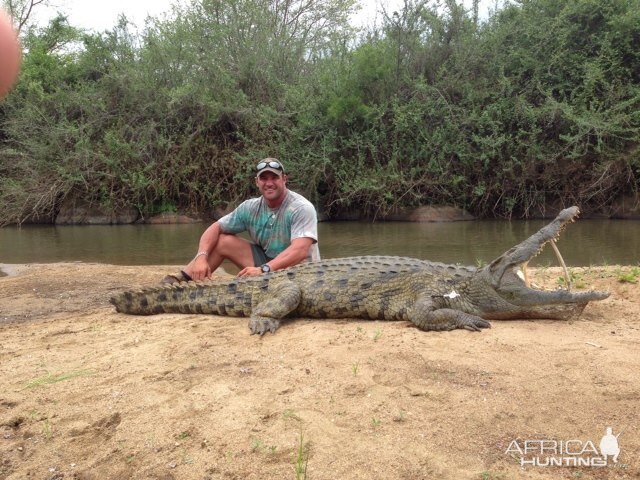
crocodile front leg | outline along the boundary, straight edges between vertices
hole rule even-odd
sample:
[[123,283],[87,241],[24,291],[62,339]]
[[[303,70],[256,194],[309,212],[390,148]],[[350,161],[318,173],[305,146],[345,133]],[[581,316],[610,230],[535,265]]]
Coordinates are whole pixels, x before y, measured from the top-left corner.
[[274,334],[280,324],[280,320],[297,308],[301,297],[301,291],[299,287],[290,281],[286,281],[275,286],[269,289],[269,297],[256,304],[252,311],[248,326],[252,334],[258,334],[262,336],[268,331]]
[[464,328],[471,331],[479,331],[483,328],[490,328],[490,323],[478,316],[466,313],[458,310],[447,308],[437,308],[432,299],[427,297],[418,299],[408,314],[409,320],[422,330],[428,331],[433,330],[440,331],[460,328]]

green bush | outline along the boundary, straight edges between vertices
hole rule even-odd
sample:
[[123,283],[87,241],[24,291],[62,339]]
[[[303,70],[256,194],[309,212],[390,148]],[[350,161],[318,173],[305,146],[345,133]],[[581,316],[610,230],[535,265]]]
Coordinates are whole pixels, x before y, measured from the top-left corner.
[[620,194],[638,191],[640,106],[640,0],[531,0],[508,4],[482,23],[452,0],[440,8],[428,1],[408,0],[400,12],[384,17],[380,26],[358,34],[347,22],[354,0],[290,1],[284,13],[282,2],[198,0],[176,12],[175,18],[151,21],[141,33],[135,35],[124,17],[109,32],[83,34],[59,17],[42,29],[29,28],[23,36],[26,53],[18,85],[0,106],[0,224],[53,218],[64,200],[79,197],[113,210],[134,206],[145,216],[164,209],[209,212],[252,195],[253,166],[260,157],[278,156],[287,164],[293,188],[310,197],[320,210],[333,217],[350,210],[373,218],[397,208],[433,203],[459,205],[481,216],[527,216],[555,201],[580,204],[586,211],[603,208]]

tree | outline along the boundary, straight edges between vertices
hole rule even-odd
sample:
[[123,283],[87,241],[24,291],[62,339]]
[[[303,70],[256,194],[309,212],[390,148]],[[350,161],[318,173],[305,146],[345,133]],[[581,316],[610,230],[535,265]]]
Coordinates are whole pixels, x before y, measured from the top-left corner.
[[16,30],[20,33],[27,27],[31,18],[35,8],[42,5],[48,5],[50,0],[3,0],[3,6],[16,23]]

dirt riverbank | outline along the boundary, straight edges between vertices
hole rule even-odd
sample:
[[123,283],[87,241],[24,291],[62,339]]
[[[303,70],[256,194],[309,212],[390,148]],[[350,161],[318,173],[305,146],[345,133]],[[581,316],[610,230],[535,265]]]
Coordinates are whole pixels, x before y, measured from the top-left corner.
[[[116,313],[108,302],[110,295],[125,288],[156,284],[163,275],[176,270],[168,266],[135,267],[77,263],[0,266],[9,276],[0,278],[0,479],[295,479],[295,467],[306,463],[308,479],[591,479],[640,477],[639,401],[640,381],[640,299],[638,285],[619,280],[633,278],[631,267],[598,267],[573,270],[579,286],[612,291],[610,299],[590,304],[579,319],[572,321],[493,321],[493,328],[477,333],[458,331],[442,333],[423,332],[403,322],[287,320],[275,335],[250,336],[244,319],[199,315],[128,316]],[[512,444],[513,440],[577,441],[568,448],[598,447],[607,427],[612,427],[621,451],[617,462],[604,467],[523,466]],[[559,269],[536,269],[534,277],[547,286],[558,285]],[[543,461],[553,455],[549,449],[539,459]],[[572,452],[554,455],[571,460]]]

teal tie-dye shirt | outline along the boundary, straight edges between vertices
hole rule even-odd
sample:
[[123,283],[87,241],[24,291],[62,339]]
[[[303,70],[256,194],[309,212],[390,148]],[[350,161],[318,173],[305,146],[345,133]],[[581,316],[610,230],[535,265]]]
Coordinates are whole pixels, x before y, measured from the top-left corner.
[[274,258],[289,246],[294,239],[304,237],[313,239],[314,243],[310,248],[307,257],[307,261],[316,261],[321,260],[317,243],[318,238],[317,229],[317,215],[314,207],[308,200],[298,193],[288,190],[283,203],[277,209],[270,209],[263,197],[255,198],[247,200],[241,204],[232,212],[218,220],[223,232],[230,234],[235,234],[247,231],[252,241],[261,247],[269,258]]

